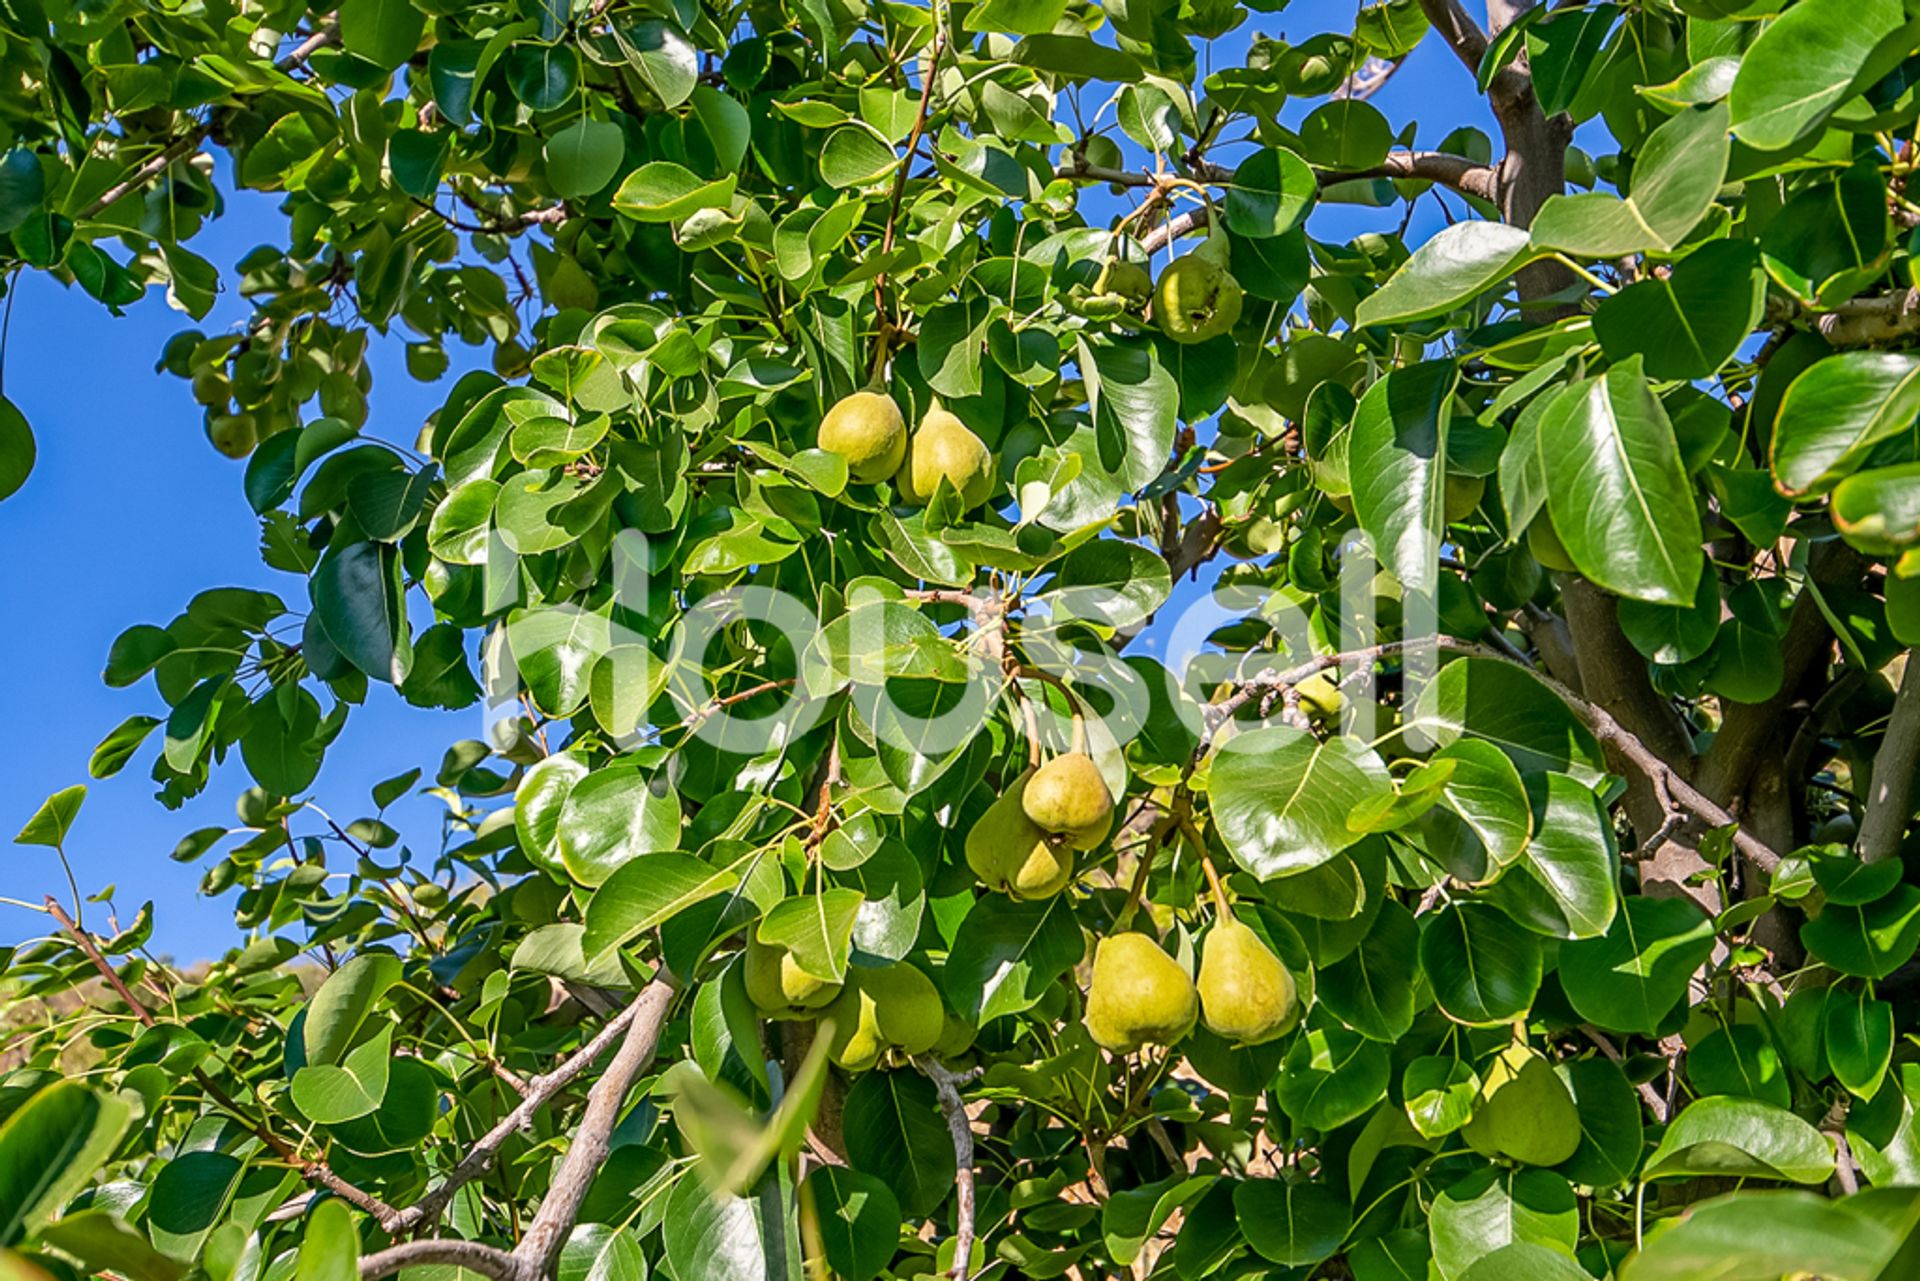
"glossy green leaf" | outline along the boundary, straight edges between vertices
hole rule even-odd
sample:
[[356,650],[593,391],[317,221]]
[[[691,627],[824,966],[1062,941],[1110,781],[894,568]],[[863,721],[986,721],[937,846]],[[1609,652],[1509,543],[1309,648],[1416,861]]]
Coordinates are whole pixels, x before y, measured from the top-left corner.
[[1718,1096],[1696,1100],[1676,1116],[1647,1162],[1645,1178],[1712,1176],[1750,1177],[1821,1184],[1832,1174],[1835,1154],[1830,1141],[1812,1126],[1787,1110],[1752,1099]]
[[1857,5],[1841,0],[1801,0],[1767,28],[1745,53],[1730,92],[1731,125],[1741,141],[1754,148],[1774,151],[1804,136],[1844,101],[1880,43],[1906,21],[1903,8],[1892,0],[1869,0]]
[[1701,221],[1719,193],[1730,151],[1728,107],[1723,103],[1682,109],[1653,131],[1635,158],[1631,194],[1624,198],[1601,192],[1550,196],[1535,217],[1531,228],[1534,245],[1585,258],[1607,259],[1642,251],[1670,252]]
[[1685,997],[1688,980],[1713,949],[1713,926],[1689,899],[1626,898],[1605,935],[1565,943],[1560,950],[1560,976],[1569,1002],[1582,1017],[1606,1030],[1654,1035],[1667,1015]]
[[1441,1010],[1456,1020],[1474,1025],[1508,1022],[1529,1010],[1542,977],[1542,951],[1536,936],[1519,929],[1499,910],[1473,903],[1460,903],[1427,919],[1419,935],[1419,962]]
[[126,1101],[73,1081],[55,1081],[32,1094],[0,1124],[0,1245],[11,1246],[61,1210],[67,1201],[85,1185],[112,1154],[132,1119],[133,1111]]
[[1283,727],[1268,727],[1236,735],[1217,751],[1210,772],[1209,792],[1222,838],[1240,866],[1262,879],[1295,874],[1329,861],[1360,838],[1345,822],[1355,807],[1387,793],[1392,785],[1376,753],[1342,737],[1321,743],[1304,731]]
[[1360,301],[1354,320],[1360,326],[1400,324],[1441,315],[1467,303],[1498,284],[1537,254],[1527,230],[1498,222],[1468,220],[1444,228],[1422,244],[1379,290]]

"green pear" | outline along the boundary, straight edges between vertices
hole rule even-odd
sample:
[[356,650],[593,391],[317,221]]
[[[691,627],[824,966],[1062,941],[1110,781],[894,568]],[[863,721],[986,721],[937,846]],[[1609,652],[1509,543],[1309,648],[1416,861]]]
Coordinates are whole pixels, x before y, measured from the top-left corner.
[[876,483],[890,477],[900,466],[907,453],[907,435],[904,417],[891,397],[875,391],[859,391],[846,396],[830,408],[819,425],[817,447],[842,457],[846,461],[850,478],[859,483]]
[[257,420],[249,413],[213,415],[209,420],[207,430],[210,441],[221,454],[229,458],[237,459],[247,457],[258,444]]
[[1198,252],[1178,259],[1160,274],[1154,297],[1154,320],[1168,337],[1181,344],[1197,344],[1229,332],[1237,321],[1242,310],[1243,290],[1223,266]]
[[1062,754],[1043,764],[1026,783],[1022,804],[1028,818],[1045,831],[1065,836],[1076,849],[1090,849],[1104,838],[1111,824],[1114,800],[1097,765],[1087,753],[1075,751]]
[[1199,1001],[1195,986],[1183,968],[1147,935],[1130,932],[1105,937],[1097,944],[1085,1009],[1085,1024],[1094,1042],[1117,1054],[1129,1054],[1148,1044],[1171,1045],[1188,1034],[1197,1020]]
[[908,444],[904,460],[895,479],[902,501],[913,506],[926,506],[943,478],[959,496],[964,511],[981,505],[992,493],[995,477],[994,459],[984,442],[949,411],[937,406],[927,412]]
[[822,980],[802,970],[786,947],[764,943],[750,935],[745,951],[744,978],[747,992],[756,1007],[766,1016],[775,1019],[809,1017],[840,995],[841,985]]
[[1554,1165],[1569,1158],[1579,1145],[1581,1130],[1578,1111],[1569,1091],[1546,1058],[1517,1041],[1502,1051],[1484,1077],[1474,1114],[1461,1133],[1467,1144],[1485,1156],[1503,1156],[1530,1165]]
[[1547,512],[1541,511],[1530,524],[1527,531],[1528,546],[1535,559],[1546,569],[1569,573],[1577,572],[1571,557],[1553,525]]
[[1060,892],[1072,881],[1074,870],[1073,845],[1064,839],[1052,837],[1029,818],[1023,807],[1023,798],[1033,772],[1023,772],[983,813],[965,837],[965,855],[969,866],[986,886],[1022,900],[1046,899]]
[[931,980],[917,968],[904,962],[875,968],[857,967],[849,970],[847,982],[823,1015],[835,1025],[828,1053],[832,1061],[848,1071],[862,1071],[875,1066],[890,1049],[908,1056],[928,1052],[939,1042],[945,1030],[946,1016],[938,993]]
[[1258,1045],[1287,1033],[1298,1020],[1297,985],[1287,968],[1247,925],[1231,915],[1222,915],[1203,943],[1197,986],[1206,1027],[1217,1035],[1241,1045]]

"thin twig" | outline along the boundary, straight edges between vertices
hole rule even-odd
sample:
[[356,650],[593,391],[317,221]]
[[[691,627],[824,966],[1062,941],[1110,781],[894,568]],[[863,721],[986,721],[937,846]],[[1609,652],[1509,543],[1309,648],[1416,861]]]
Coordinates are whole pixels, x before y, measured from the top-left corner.
[[972,1127],[958,1088],[980,1075],[980,1068],[956,1074],[929,1054],[914,1057],[913,1063],[935,1086],[940,1108],[949,1128],[956,1159],[956,1219],[954,1237],[954,1260],[950,1274],[952,1281],[967,1281],[970,1271],[970,1258],[975,1235],[975,1154]]
[[[1664,1124],[1669,1116],[1666,1101],[1650,1082],[1639,1082],[1635,1088],[1657,1123]],[[1615,1066],[1624,1066],[1624,1058],[1620,1050],[1601,1032],[1590,1025],[1581,1025],[1581,1031]]]
[[362,1258],[359,1265],[360,1281],[375,1281],[406,1268],[445,1265],[478,1273],[495,1281],[518,1281],[520,1274],[515,1257],[504,1250],[478,1242],[446,1238],[435,1238],[397,1244]]

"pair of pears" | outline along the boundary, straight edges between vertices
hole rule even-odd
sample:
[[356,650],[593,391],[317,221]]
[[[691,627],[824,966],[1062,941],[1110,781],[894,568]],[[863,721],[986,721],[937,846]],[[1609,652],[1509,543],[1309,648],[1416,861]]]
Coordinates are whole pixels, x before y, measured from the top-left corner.
[[818,431],[818,446],[845,459],[851,480],[868,485],[892,478],[903,502],[925,507],[943,479],[959,495],[964,511],[982,505],[992,493],[995,476],[994,458],[983,441],[951,412],[937,405],[929,409],[910,440],[901,410],[890,396],[876,391],[858,391],[838,401],[824,416]]
[[1097,946],[1084,1018],[1094,1042],[1116,1054],[1129,1054],[1148,1044],[1172,1045],[1187,1035],[1202,1017],[1212,1033],[1239,1045],[1254,1045],[1273,1040],[1291,1030],[1300,1014],[1295,981],[1284,965],[1247,925],[1224,912],[1203,943],[1198,983],[1148,935],[1128,932],[1103,938]]
[[[765,1018],[780,1020],[826,1018],[834,1024],[828,1058],[851,1072],[873,1067],[891,1049],[908,1056],[928,1052],[959,1033],[951,1028],[936,987],[920,969],[904,962],[877,967],[852,967],[842,985],[822,980],[801,970],[787,948],[750,936],[746,945],[744,979],[749,998]],[[964,1025],[967,1043],[971,1041],[971,1025]]]
[[1003,795],[995,800],[967,834],[964,851],[969,866],[986,886],[1022,900],[1043,900],[1059,893],[1073,880],[1076,852],[1091,849],[1104,840],[1112,825],[1113,798],[1096,764],[1083,752],[1068,752],[1018,776]]

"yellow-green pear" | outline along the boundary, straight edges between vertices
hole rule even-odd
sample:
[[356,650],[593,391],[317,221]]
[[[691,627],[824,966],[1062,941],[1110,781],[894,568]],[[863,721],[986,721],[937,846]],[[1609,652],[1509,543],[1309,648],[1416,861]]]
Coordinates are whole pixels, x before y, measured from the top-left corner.
[[1220,263],[1199,252],[1178,259],[1162,272],[1156,284],[1153,308],[1155,322],[1168,337],[1181,344],[1200,343],[1229,332],[1239,318],[1243,303],[1243,289]]
[[983,441],[949,411],[936,405],[927,412],[907,446],[905,458],[895,479],[902,501],[915,507],[928,504],[943,478],[958,495],[965,511],[981,505],[991,495],[995,478],[994,458]]
[[917,968],[904,962],[875,968],[853,967],[837,999],[822,1014],[835,1024],[828,1054],[832,1061],[848,1071],[861,1071],[875,1066],[886,1052],[894,1049],[907,1056],[929,1052],[941,1039],[946,1020],[940,997],[931,980]]
[[1198,1017],[1199,1000],[1194,983],[1183,968],[1152,939],[1144,934],[1129,932],[1103,938],[1097,944],[1085,1009],[1085,1024],[1093,1041],[1116,1054],[1129,1054],[1148,1044],[1172,1045],[1190,1032]]
[[1097,765],[1085,752],[1065,752],[1042,765],[1027,783],[1022,802],[1027,817],[1047,832],[1066,835],[1077,848],[1089,848],[1103,839],[1111,822],[1114,800]]
[[969,866],[986,886],[1022,900],[1044,899],[1059,893],[1071,882],[1074,871],[1074,846],[1064,839],[1054,837],[1034,823],[1023,810],[1023,797],[1033,772],[1023,772],[983,813],[965,837],[965,855]]
[[808,974],[798,966],[788,948],[765,943],[750,935],[744,952],[744,981],[748,995],[758,1009],[771,1019],[808,1017],[831,1002],[840,994],[841,986]]
[[1241,1045],[1258,1045],[1284,1034],[1293,1027],[1299,1015],[1296,982],[1286,967],[1247,925],[1231,915],[1221,915],[1204,942],[1196,985],[1206,1026],[1217,1035]]
[[819,425],[817,447],[842,457],[846,461],[850,478],[859,483],[876,483],[890,477],[900,466],[907,452],[907,435],[904,417],[891,397],[875,391],[859,391],[846,396],[830,408]]
[[1503,1050],[1483,1077],[1483,1086],[1472,1117],[1461,1133],[1468,1144],[1483,1155],[1504,1156],[1526,1164],[1552,1166],[1569,1158],[1578,1147],[1581,1131],[1577,1108],[1565,1085],[1546,1058],[1517,1041]]

